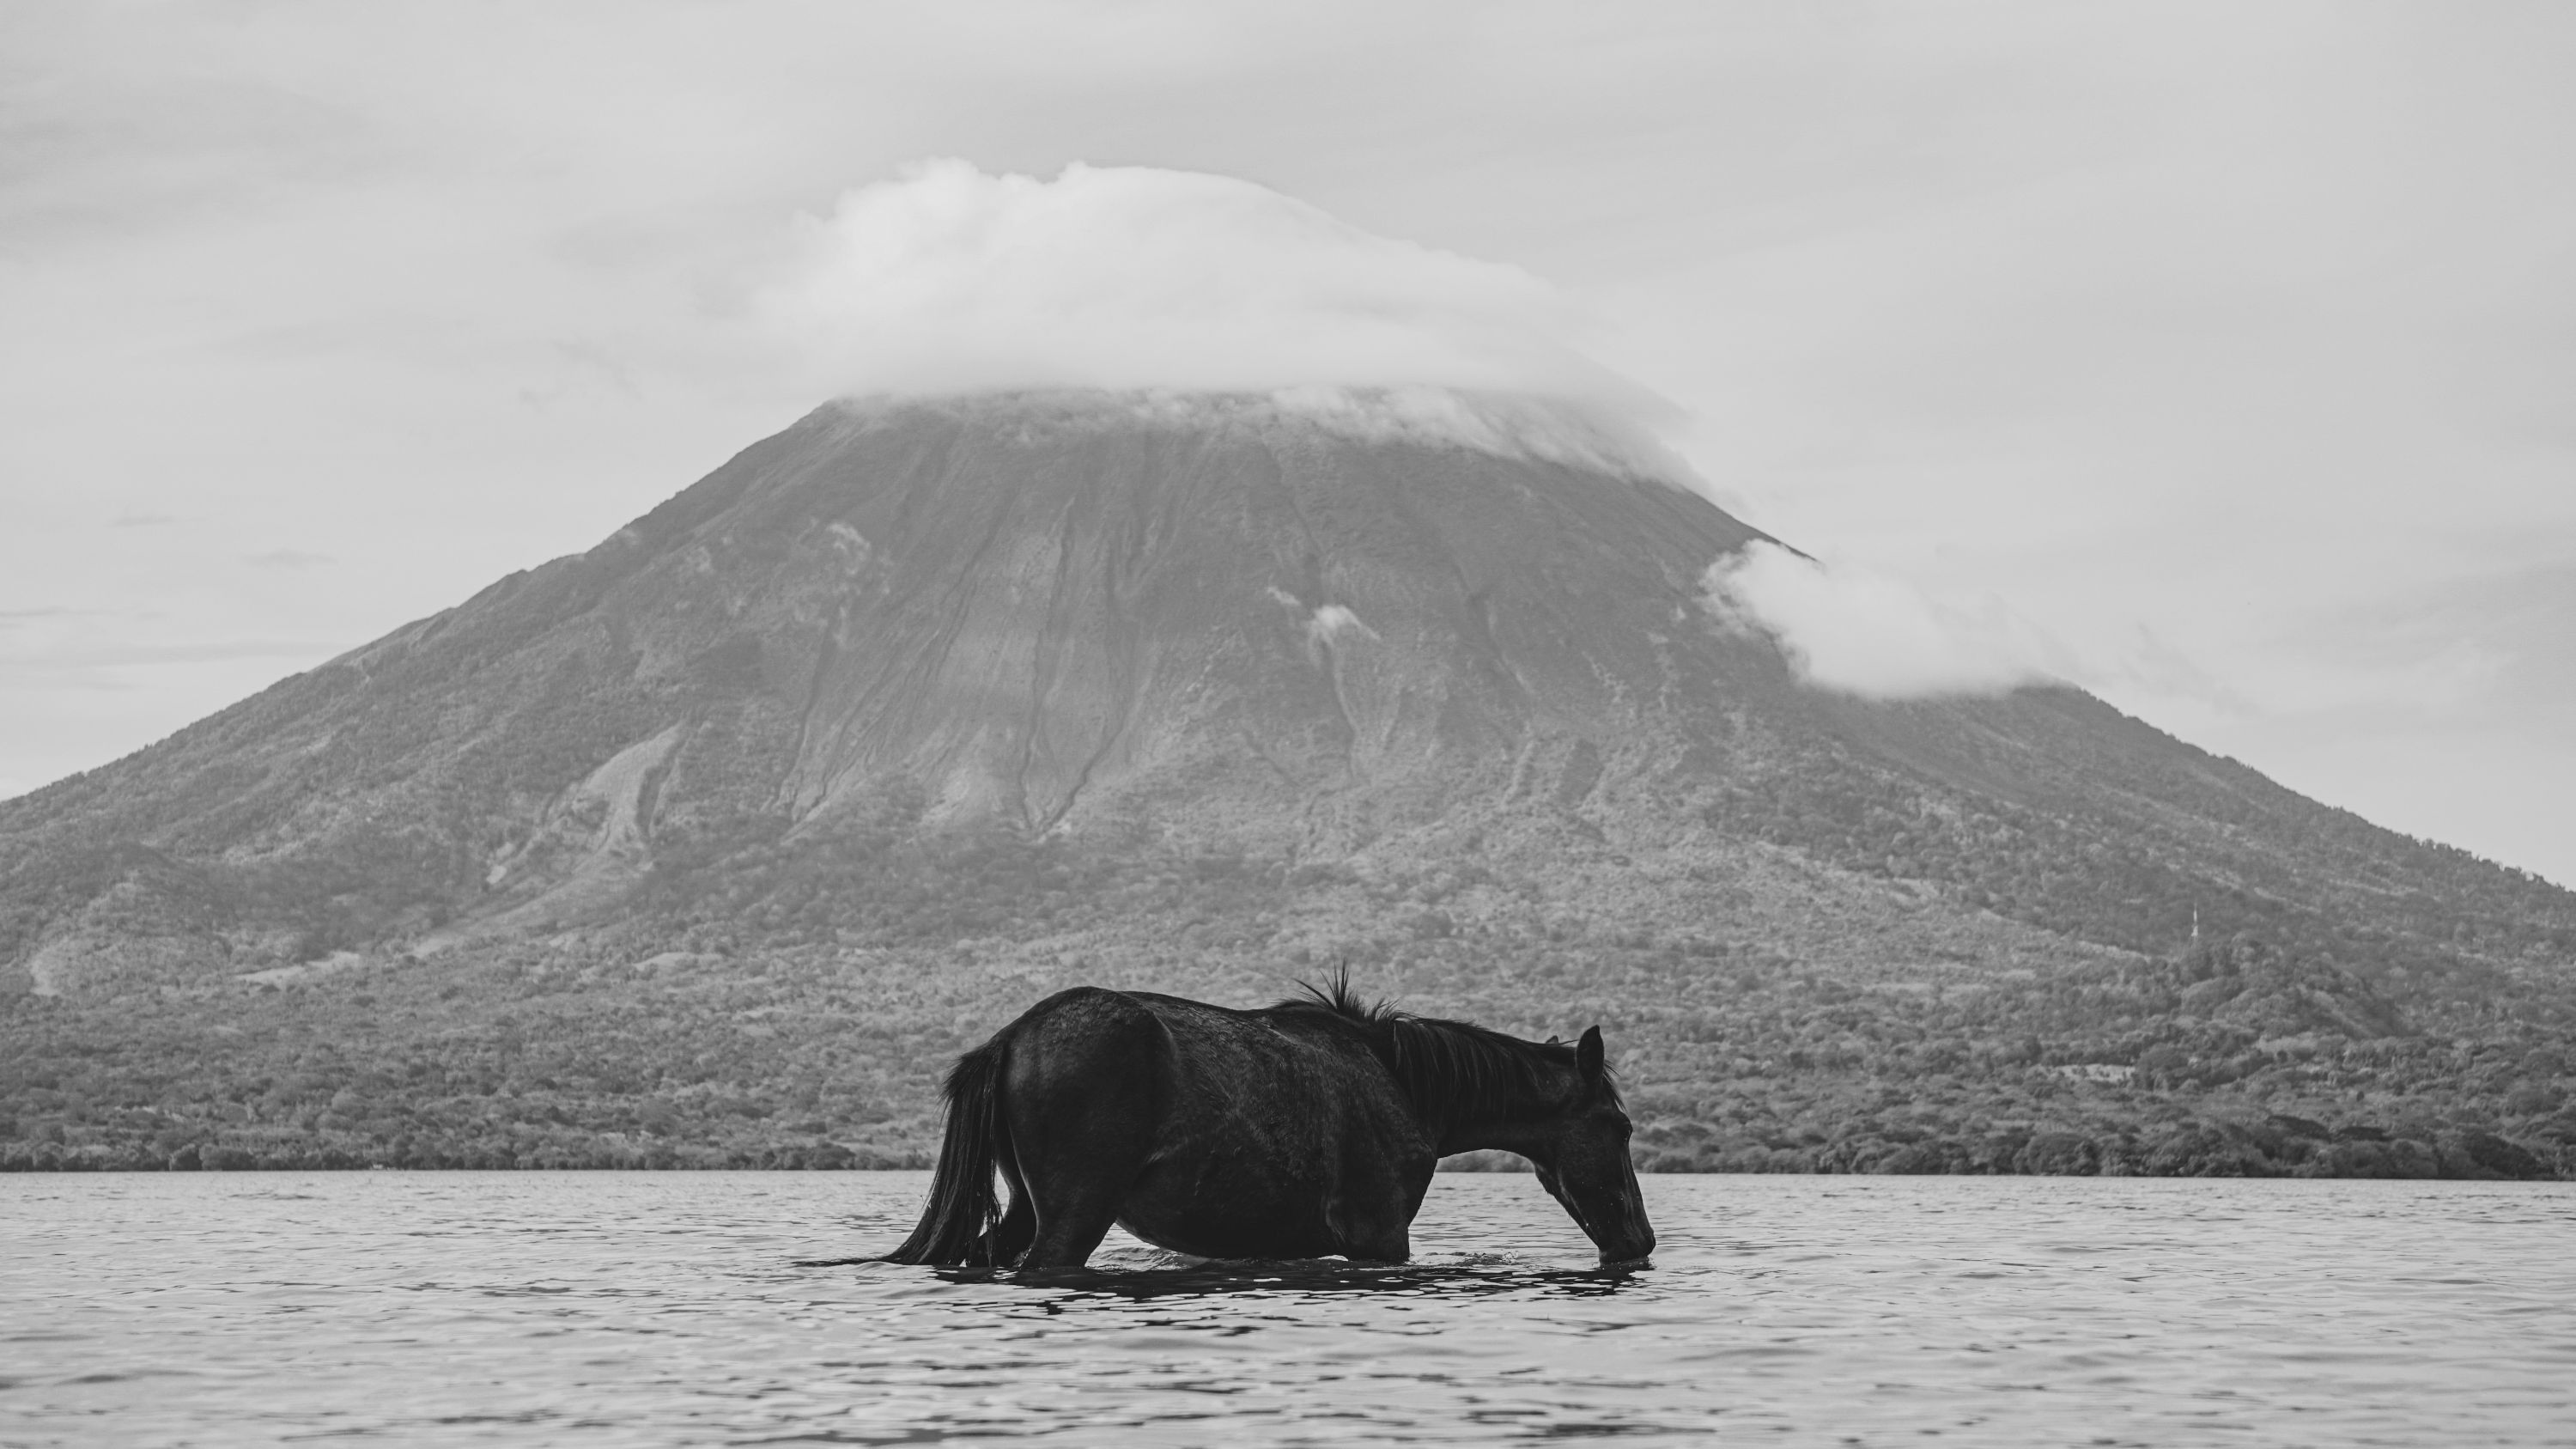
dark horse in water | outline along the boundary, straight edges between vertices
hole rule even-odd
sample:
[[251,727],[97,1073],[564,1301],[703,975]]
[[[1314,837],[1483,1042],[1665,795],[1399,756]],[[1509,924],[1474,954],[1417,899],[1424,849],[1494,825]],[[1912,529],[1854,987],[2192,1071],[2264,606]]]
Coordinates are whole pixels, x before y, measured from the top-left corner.
[[[1629,1127],[1595,1026],[1572,1045],[1530,1042],[1471,1025],[1363,1006],[1339,983],[1261,1010],[1234,1010],[1158,994],[1077,987],[1047,998],[959,1061],[947,1079],[947,1128],[928,1203],[918,1225],[890,1262],[1063,1269],[1083,1265],[1114,1222],[1149,1243],[1197,1257],[1407,1260],[1410,1227],[1441,1156],[1491,1147],[1522,1154],[1609,1264],[1642,1262],[1655,1245],[1628,1152]],[[997,1167],[1011,1194],[1004,1212],[994,1182]]]

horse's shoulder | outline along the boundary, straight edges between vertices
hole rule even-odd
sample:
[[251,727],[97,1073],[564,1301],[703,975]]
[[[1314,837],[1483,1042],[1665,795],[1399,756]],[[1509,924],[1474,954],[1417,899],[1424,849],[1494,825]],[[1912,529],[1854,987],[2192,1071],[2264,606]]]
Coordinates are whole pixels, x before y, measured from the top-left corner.
[[1361,1034],[1358,1024],[1339,1014],[1319,1007],[1302,1004],[1284,1004],[1262,1008],[1245,1014],[1283,1032],[1302,1036],[1333,1040],[1358,1039]]

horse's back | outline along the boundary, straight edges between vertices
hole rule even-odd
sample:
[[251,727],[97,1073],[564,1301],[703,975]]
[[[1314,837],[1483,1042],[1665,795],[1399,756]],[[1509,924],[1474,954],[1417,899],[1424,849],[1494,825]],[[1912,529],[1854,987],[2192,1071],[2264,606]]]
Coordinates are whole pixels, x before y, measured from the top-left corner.
[[1075,988],[1042,1001],[1008,1031],[1013,1136],[1064,1172],[1132,1173],[1120,1198],[1120,1219],[1147,1241],[1211,1256],[1309,1255],[1369,1248],[1372,1256],[1402,1256],[1403,1228],[1432,1162],[1418,1127],[1366,1044],[1319,1015],[1240,1011],[1154,993]]
[[1238,1011],[1168,995],[1084,986],[1057,992],[1031,1007],[996,1040],[1008,1043],[1012,1080],[1022,1090],[1082,1091],[1090,1076],[1150,1074],[1166,1106],[1276,1103],[1286,1096],[1311,1096],[1331,1078],[1365,1071],[1362,1057],[1301,1035],[1280,1032],[1259,1013]]

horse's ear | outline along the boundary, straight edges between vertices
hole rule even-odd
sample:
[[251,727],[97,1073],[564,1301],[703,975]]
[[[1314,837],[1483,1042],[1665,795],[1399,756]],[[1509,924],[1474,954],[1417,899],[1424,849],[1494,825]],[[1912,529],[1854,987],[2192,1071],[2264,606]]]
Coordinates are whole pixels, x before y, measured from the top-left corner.
[[1605,1053],[1602,1035],[1599,1027],[1595,1025],[1586,1029],[1577,1043],[1577,1060],[1580,1073],[1585,1083],[1598,1083],[1604,1075]]
[[1560,1037],[1552,1033],[1545,1044],[1551,1046],[1561,1045],[1562,1042]]

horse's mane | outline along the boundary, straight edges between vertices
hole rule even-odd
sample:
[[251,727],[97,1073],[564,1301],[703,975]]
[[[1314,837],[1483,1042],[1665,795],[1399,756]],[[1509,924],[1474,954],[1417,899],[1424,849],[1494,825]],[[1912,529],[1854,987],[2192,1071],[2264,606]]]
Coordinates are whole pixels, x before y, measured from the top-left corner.
[[[1418,1016],[1395,1009],[1388,1001],[1367,1002],[1353,991],[1345,971],[1323,986],[1300,981],[1301,994],[1275,1002],[1272,1011],[1328,1014],[1363,1029],[1403,1091],[1423,1111],[1441,1111],[1466,1102],[1548,1106],[1561,1079],[1555,1068],[1571,1071],[1577,1067],[1576,1049],[1570,1044],[1531,1042],[1467,1022]],[[1619,1102],[1618,1088],[1605,1067],[1602,1086],[1614,1104]]]

